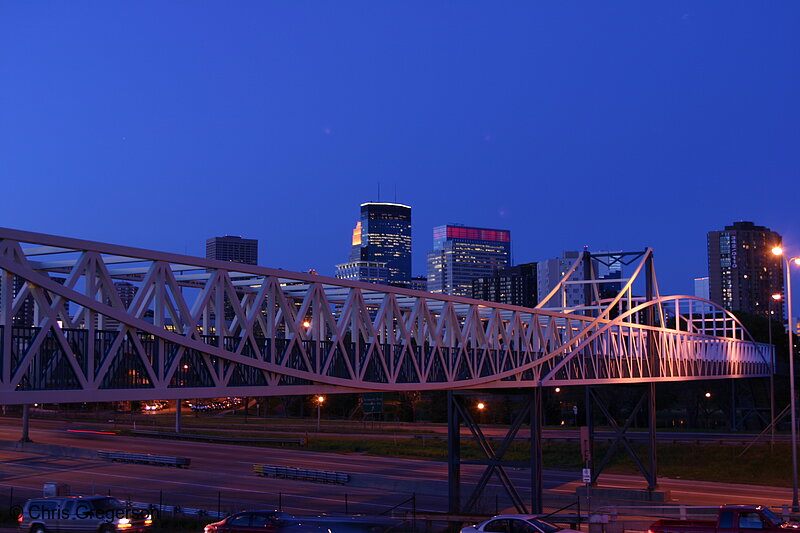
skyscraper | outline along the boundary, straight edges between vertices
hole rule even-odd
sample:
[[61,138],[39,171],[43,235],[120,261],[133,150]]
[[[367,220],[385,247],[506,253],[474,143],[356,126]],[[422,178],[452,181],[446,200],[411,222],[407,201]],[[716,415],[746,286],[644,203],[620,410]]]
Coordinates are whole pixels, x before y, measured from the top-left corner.
[[[34,299],[31,295],[27,295],[23,301],[17,311],[12,318],[12,324],[15,326],[32,327],[34,324],[35,306]],[[11,297],[14,300],[22,290],[25,283],[23,278],[16,276],[12,276],[12,282],[10,287]],[[2,284],[0,284],[0,298],[2,295]]]
[[472,298],[506,304],[532,308],[538,303],[537,288],[537,263],[533,262],[510,267],[497,271],[494,275],[475,279],[472,283]]
[[[115,281],[113,284],[116,291],[125,309],[129,309],[138,291],[138,287],[129,282],[123,281]],[[110,330],[118,330],[120,324],[117,320],[110,317],[104,317],[103,329]]]
[[[580,252],[576,251],[564,251],[561,256],[556,258],[540,261],[537,266],[538,301],[542,302],[547,295],[557,286],[567,272],[578,259]],[[563,306],[570,308],[585,305],[586,297],[584,285],[576,284],[566,286],[566,293],[560,297],[556,295],[547,302],[543,307],[555,307],[559,308]],[[572,280],[581,280],[585,279],[583,262],[577,266],[573,276]]]
[[258,262],[258,241],[255,239],[248,239],[237,236],[227,235],[222,237],[217,237],[211,238],[206,241],[206,258],[211,259],[241,263],[255,266]]
[[[237,236],[226,235],[222,237],[217,237],[211,238],[206,241],[206,258],[223,261],[235,262],[250,265],[257,265],[258,261],[258,241],[255,239],[248,239]],[[230,303],[226,301],[224,313],[226,321],[232,321],[235,315],[233,308]]]
[[[753,222],[741,221],[725,227],[722,231],[708,231],[708,258],[710,299],[731,311],[738,310],[767,317],[769,313],[771,295],[777,292],[783,292],[783,286],[781,258],[772,254],[770,249],[781,244],[782,240],[780,235],[763,226],[756,226]],[[783,314],[782,308],[778,310],[782,320]]]
[[705,299],[709,299],[710,293],[709,277],[694,278],[694,296]]
[[477,278],[491,276],[498,270],[506,267],[510,260],[510,231],[455,225],[444,225],[433,228],[433,251],[428,254],[428,291],[435,293],[471,297],[472,293],[472,281]]
[[368,202],[361,205],[361,217],[353,232],[351,253],[349,259],[350,263],[365,261],[371,263],[385,263],[388,273],[388,284],[404,287],[409,287],[411,276],[411,207],[402,204],[390,203]]

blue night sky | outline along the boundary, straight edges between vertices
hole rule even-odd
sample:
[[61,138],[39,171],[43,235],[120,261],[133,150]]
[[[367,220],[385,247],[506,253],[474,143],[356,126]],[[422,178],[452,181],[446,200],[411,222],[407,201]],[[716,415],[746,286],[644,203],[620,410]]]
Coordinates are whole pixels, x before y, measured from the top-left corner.
[[399,201],[413,206],[414,274],[423,274],[433,226],[450,222],[511,230],[515,263],[546,259],[567,249],[630,250],[654,247],[662,293],[693,293],[692,278],[707,275],[706,232],[743,219],[780,231],[787,245],[800,254],[800,220],[797,209],[800,143],[800,1],[467,2],[305,2],[229,1],[44,2],[4,0],[0,5],[0,222],[2,226],[202,256],[206,238],[229,233],[259,239],[262,265],[332,275],[334,264],[346,260],[361,201]]

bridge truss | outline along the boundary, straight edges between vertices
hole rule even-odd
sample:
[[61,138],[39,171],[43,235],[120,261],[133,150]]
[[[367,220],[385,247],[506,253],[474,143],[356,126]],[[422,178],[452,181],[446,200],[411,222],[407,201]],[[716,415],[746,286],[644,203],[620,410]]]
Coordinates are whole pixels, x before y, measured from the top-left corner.
[[[549,296],[534,309],[213,260],[0,228],[0,404],[12,404],[280,395],[347,392],[497,389],[769,376],[772,354],[767,345],[755,343],[733,315],[708,300],[685,296],[662,296],[658,293],[651,249],[631,254],[591,254],[584,252]],[[628,279],[617,279],[613,296],[602,290],[611,281],[598,279],[595,266],[606,261],[627,261],[632,271]],[[584,304],[570,308],[565,306],[567,289],[578,285],[584,287]],[[120,296],[120,283],[137,292],[127,308]],[[575,279],[582,264],[589,280]]]

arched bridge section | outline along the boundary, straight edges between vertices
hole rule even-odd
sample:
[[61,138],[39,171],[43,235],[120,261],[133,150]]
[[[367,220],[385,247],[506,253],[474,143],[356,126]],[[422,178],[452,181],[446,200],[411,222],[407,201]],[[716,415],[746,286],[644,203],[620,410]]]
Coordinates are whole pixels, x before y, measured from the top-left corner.
[[[536,387],[575,384],[632,383],[699,379],[768,376],[772,355],[767,346],[753,342],[734,316],[708,301],[686,296],[659,296],[651,250],[631,254],[631,277],[617,282],[613,296],[601,294],[604,281],[595,279],[594,260],[585,252],[544,302],[533,309],[213,260],[0,228],[0,404],[307,394],[318,393]],[[582,306],[552,306],[574,284],[584,287],[586,298]],[[577,265],[585,265],[589,280],[573,280]]]

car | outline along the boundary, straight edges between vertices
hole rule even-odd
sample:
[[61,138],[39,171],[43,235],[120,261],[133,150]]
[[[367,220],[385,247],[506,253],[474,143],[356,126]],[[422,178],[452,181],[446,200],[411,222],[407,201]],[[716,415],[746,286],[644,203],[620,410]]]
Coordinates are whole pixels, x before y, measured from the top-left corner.
[[219,521],[206,525],[203,533],[240,533],[271,532],[314,533],[323,532],[328,529],[315,524],[307,524],[302,520],[290,514],[274,510],[255,510],[235,513]]
[[275,510],[255,510],[239,512],[231,515],[220,521],[206,525],[203,533],[358,533],[381,533],[393,530],[398,526],[398,522],[390,519],[383,518],[356,516],[337,516],[327,515],[298,517],[287,513]]
[[540,515],[510,514],[501,514],[477,524],[463,528],[460,533],[561,533],[580,533],[576,530],[561,527],[540,517]]
[[148,530],[152,524],[152,518],[146,510],[131,508],[115,498],[104,496],[73,496],[69,497],[47,497],[28,500],[23,506],[18,518],[18,529],[20,533],[114,533],[143,532]]

